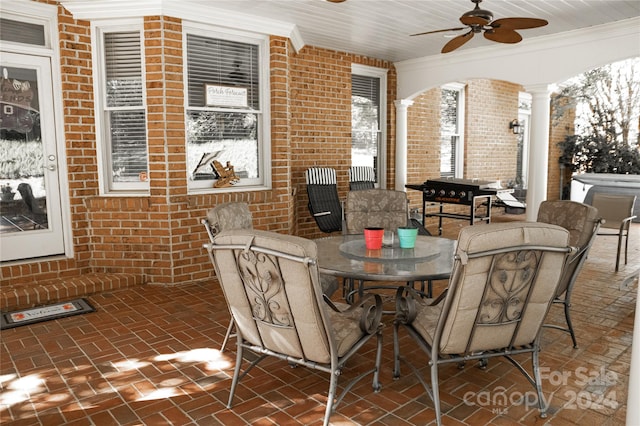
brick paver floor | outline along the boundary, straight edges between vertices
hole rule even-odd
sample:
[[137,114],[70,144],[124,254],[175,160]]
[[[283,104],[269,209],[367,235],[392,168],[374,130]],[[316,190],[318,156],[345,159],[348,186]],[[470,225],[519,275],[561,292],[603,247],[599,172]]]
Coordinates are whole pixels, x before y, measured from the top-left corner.
[[[327,374],[300,367],[292,368],[285,362],[267,359],[240,382],[232,410],[226,408],[235,356],[234,339],[223,354],[218,352],[230,317],[217,281],[168,287],[145,285],[88,296],[97,312],[2,331],[0,350],[0,424],[8,425],[321,425],[328,388]],[[633,224],[628,265],[614,272],[616,238],[598,237],[574,293],[572,310],[579,348],[574,350],[568,334],[549,329],[544,330],[541,363],[544,372],[543,391],[550,404],[549,416],[542,420],[537,409],[528,405],[534,390],[507,361],[492,360],[485,371],[468,364],[463,370],[451,365],[440,370],[444,425],[624,425],[626,410],[627,390],[637,283],[624,280],[640,270],[640,224]],[[386,326],[381,376],[382,391],[373,394],[370,379],[361,381],[343,401],[331,419],[333,425],[426,425],[434,421],[433,404],[407,367],[398,381],[392,379],[392,327]],[[428,380],[427,358],[405,334],[401,339],[402,353],[425,366],[421,371]],[[373,362],[374,341],[351,361],[352,366]],[[553,307],[548,320],[562,321],[562,308]],[[455,238],[458,226],[451,226],[444,235]],[[346,368],[343,381],[354,375],[356,368]],[[435,287],[441,290],[447,283],[439,282]]]

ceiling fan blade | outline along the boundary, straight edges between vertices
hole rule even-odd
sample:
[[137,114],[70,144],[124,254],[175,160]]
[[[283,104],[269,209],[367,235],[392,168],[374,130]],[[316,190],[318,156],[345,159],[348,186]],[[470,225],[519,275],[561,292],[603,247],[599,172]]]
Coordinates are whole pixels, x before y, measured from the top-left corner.
[[504,18],[498,19],[490,23],[489,25],[494,28],[517,30],[518,29],[528,29],[540,27],[547,25],[549,22],[543,19],[533,18],[523,18],[515,17],[513,18]]
[[465,27],[460,27],[456,28],[452,28],[439,30],[425,32],[413,34],[410,35],[412,36],[416,36],[430,34],[444,32],[455,31],[459,31],[465,29]]
[[461,23],[468,26],[473,25],[479,25],[483,26],[489,24],[490,20],[479,16],[462,16],[460,19]]
[[484,30],[484,38],[497,42],[503,43],[507,43],[511,44],[520,42],[522,40],[522,36],[514,30],[509,29],[497,28],[492,29]]
[[333,3],[340,3],[345,1],[347,0],[326,0]]
[[445,45],[441,51],[441,53],[447,53],[452,51],[460,47],[471,39],[474,35],[474,31],[470,31],[466,33],[456,37],[451,40],[447,43]]

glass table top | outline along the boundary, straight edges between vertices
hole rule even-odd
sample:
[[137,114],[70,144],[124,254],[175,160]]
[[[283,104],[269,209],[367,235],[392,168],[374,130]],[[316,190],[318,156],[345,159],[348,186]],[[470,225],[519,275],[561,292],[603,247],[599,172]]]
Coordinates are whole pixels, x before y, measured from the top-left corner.
[[315,239],[318,250],[318,260],[320,272],[330,275],[372,281],[422,281],[442,279],[446,279],[450,276],[453,266],[454,251],[457,241],[439,237],[418,235],[415,249],[401,249],[397,244],[393,246],[371,251],[366,249],[363,235],[348,235]]

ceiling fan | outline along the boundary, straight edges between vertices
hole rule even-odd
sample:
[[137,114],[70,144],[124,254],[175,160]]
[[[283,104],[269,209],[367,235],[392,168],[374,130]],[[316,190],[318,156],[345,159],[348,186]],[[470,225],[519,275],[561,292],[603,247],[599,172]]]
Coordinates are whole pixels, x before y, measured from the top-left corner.
[[489,40],[502,43],[517,43],[521,41],[522,37],[516,30],[535,28],[547,25],[549,22],[543,19],[518,17],[504,18],[493,20],[493,16],[492,12],[480,8],[479,5],[483,0],[471,0],[475,5],[474,9],[463,14],[460,18],[460,22],[466,26],[425,32],[411,35],[414,36],[444,32],[464,30],[468,27],[469,31],[450,40],[443,48],[441,52],[446,53],[450,52],[460,47],[471,39],[477,33],[483,32],[484,37]]

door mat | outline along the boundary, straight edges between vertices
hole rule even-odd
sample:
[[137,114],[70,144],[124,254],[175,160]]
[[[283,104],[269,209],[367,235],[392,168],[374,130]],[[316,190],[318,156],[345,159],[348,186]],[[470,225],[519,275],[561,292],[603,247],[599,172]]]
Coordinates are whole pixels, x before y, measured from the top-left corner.
[[2,330],[35,323],[86,313],[94,312],[95,310],[86,299],[82,298],[64,302],[5,313],[0,314],[0,329]]

